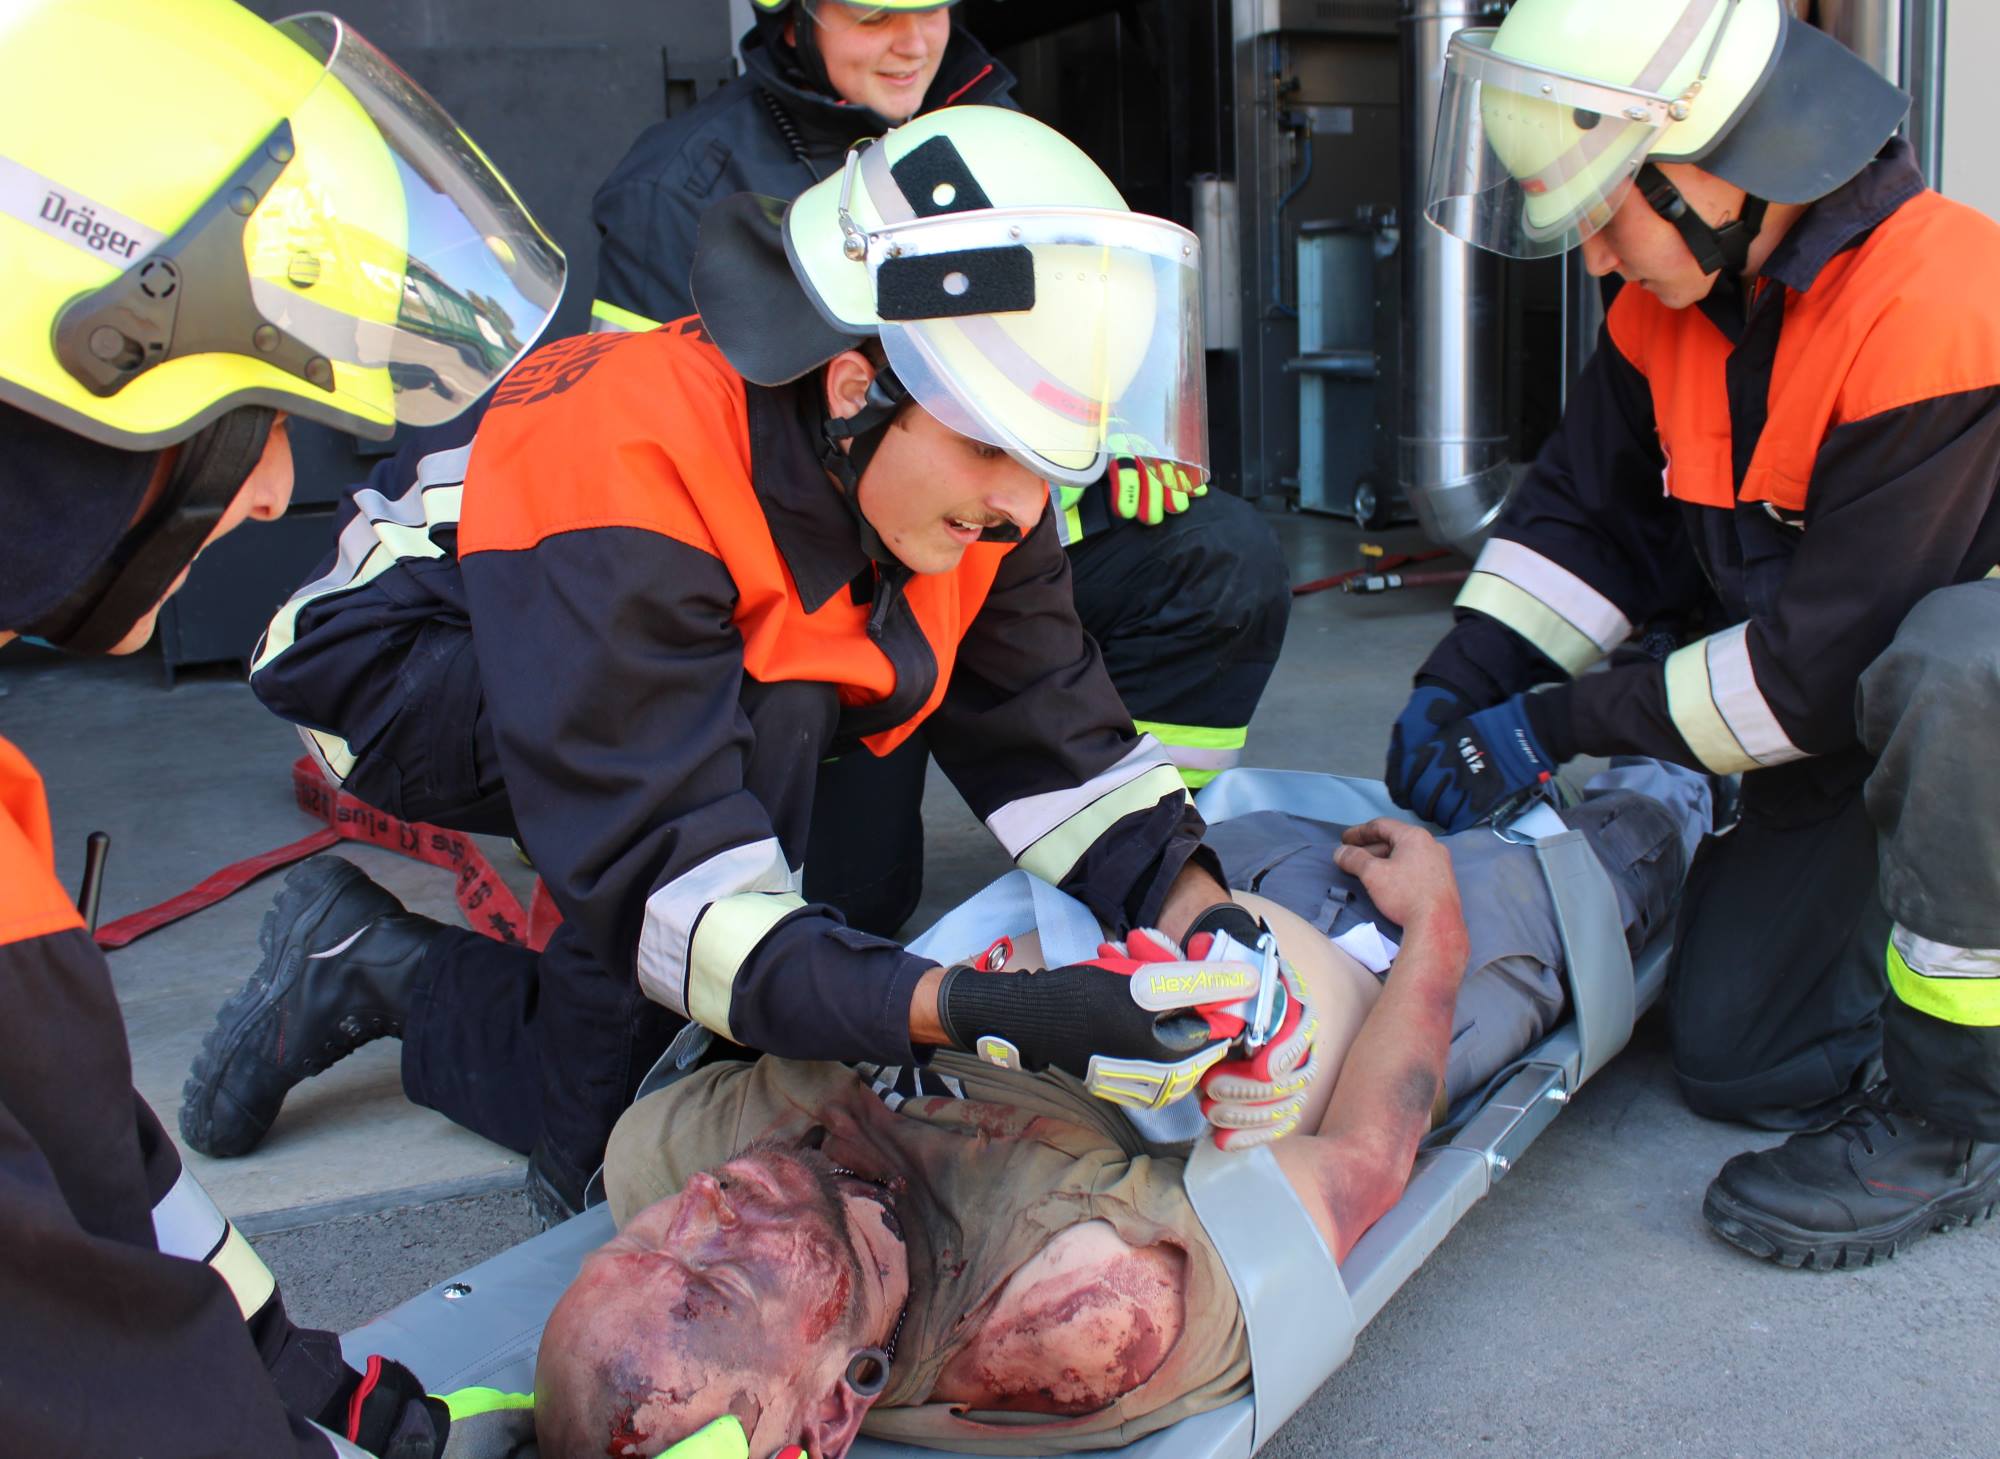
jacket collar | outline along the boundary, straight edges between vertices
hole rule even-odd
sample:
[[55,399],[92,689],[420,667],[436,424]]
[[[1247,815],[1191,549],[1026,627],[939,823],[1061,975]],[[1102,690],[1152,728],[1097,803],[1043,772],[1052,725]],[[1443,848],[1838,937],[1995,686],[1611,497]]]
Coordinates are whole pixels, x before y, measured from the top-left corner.
[[1833,258],[1858,242],[1903,205],[1926,189],[1908,140],[1896,136],[1856,177],[1809,207],[1774,250],[1759,272],[1796,292],[1806,292]]
[[[759,86],[782,104],[817,150],[843,150],[862,136],[878,136],[890,128],[890,122],[872,109],[853,105],[812,88],[788,50],[778,55],[755,27],[739,42],[744,67]],[[924,113],[949,104],[1003,104],[1016,78],[973,37],[954,23],[943,60],[919,110]]]
[[801,381],[777,388],[745,383],[751,451],[751,479],[775,544],[793,578],[804,610],[811,613],[874,567],[861,542],[857,519],[820,463],[815,445],[819,418],[813,393],[818,376],[816,371]]

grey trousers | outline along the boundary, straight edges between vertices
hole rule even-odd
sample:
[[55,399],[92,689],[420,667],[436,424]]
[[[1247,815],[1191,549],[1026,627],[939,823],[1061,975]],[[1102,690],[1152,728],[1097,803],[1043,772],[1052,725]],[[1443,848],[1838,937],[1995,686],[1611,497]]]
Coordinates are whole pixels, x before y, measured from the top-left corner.
[[[1864,788],[1865,809],[1878,837],[1878,896],[1894,926],[1931,942],[1969,949],[2000,950],[2000,682],[2000,579],[1988,579],[1933,592],[1912,609],[1888,650],[1866,671],[1856,707],[1861,739],[1878,761]],[[1883,1006],[1883,1052],[1886,1071],[1900,1094],[1920,1113],[1982,1139],[2000,1141],[2000,976],[1975,974],[1921,979],[1913,992],[1925,1007],[1912,1006],[1893,984]]]
[[1991,979],[1928,979],[1928,1012],[1897,997],[1888,981],[1891,929],[1964,948],[2000,949],[2000,616],[2000,579],[1940,589],[1920,601],[1858,684],[1856,750],[1746,774],[1742,820],[1730,833],[1704,842],[1689,877],[1667,999],[1678,1082],[1696,1112],[1777,1129],[1803,1128],[1824,1120],[1883,1066],[1910,1107],[1952,1129],[2000,1140],[2000,1026]]
[[[1445,1081],[1451,1103],[1476,1090],[1558,1023],[1566,1005],[1563,952],[1554,907],[1533,847],[1503,840],[1485,827],[1444,837],[1459,885],[1471,948],[1457,1006]],[[1605,868],[1619,897],[1621,920],[1633,952],[1669,924],[1691,847],[1708,824],[1709,801],[1704,777],[1649,761],[1625,761],[1587,787],[1584,802],[1561,813],[1566,823],[1583,833]],[[1217,852],[1231,887],[1262,893],[1334,937],[1363,922],[1374,922],[1393,938],[1401,931],[1374,908],[1361,884],[1332,864],[1342,827],[1276,812],[1258,812],[1211,825],[1204,841]]]

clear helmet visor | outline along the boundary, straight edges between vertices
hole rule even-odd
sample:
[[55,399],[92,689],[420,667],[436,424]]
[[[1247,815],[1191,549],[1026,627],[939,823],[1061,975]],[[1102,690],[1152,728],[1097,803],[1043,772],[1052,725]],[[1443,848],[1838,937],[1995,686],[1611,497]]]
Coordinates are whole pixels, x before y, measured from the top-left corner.
[[[1000,447],[1048,479],[1079,484],[1097,479],[1111,453],[1173,460],[1205,479],[1208,467],[1198,241],[1187,229],[1142,215],[1080,208],[953,213],[871,232],[868,245],[884,348],[899,378],[926,410],[957,433]],[[954,298],[982,312],[947,313]]]
[[1602,228],[1624,201],[1641,166],[1671,121],[1669,99],[1514,63],[1491,52],[1492,31],[1466,31],[1454,37],[1449,48],[1426,203],[1429,220],[1469,244],[1510,257],[1536,258],[1562,254]]
[[921,13],[949,8],[958,0],[801,0],[805,11],[822,29],[841,32],[865,26],[878,26],[903,13]]
[[353,416],[420,426],[451,420],[525,354],[556,309],[566,276],[563,256],[478,148],[412,80],[364,39],[330,15],[310,14],[280,22],[278,28],[326,66],[316,88],[289,114],[296,152],[247,223],[243,246],[253,304],[265,319],[333,361],[335,407]]

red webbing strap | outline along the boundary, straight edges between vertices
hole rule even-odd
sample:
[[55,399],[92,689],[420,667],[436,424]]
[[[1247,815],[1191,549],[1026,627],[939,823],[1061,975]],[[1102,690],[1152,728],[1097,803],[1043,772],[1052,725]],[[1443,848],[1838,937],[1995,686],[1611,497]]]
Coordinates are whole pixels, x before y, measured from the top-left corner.
[[97,945],[103,950],[116,950],[149,933],[217,903],[261,877],[338,844],[339,836],[331,829],[322,829],[290,844],[232,864],[202,881],[190,890],[146,910],[118,919],[97,929],[94,935]]
[[453,872],[455,896],[470,928],[496,940],[540,950],[562,918],[538,878],[528,913],[468,835],[426,823],[409,823],[378,810],[329,784],[313,760],[302,756],[292,767],[294,793],[301,810],[326,822],[328,827],[291,844],[227,866],[182,895],[99,928],[95,936],[99,946],[109,951],[219,902],[257,878],[347,840],[375,846]]

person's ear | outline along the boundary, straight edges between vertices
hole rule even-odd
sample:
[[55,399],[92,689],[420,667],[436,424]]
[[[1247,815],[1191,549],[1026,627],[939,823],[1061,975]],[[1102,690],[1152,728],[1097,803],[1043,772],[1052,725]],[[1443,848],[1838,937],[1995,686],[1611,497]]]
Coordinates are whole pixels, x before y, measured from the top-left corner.
[[807,1419],[804,1448],[816,1459],[842,1459],[856,1439],[865,1416],[886,1387],[889,1374],[888,1355],[880,1348],[862,1348],[851,1353],[844,1369]]
[[828,414],[837,419],[848,419],[857,414],[865,404],[869,387],[876,373],[875,367],[861,351],[849,350],[837,355],[826,365],[824,384]]

